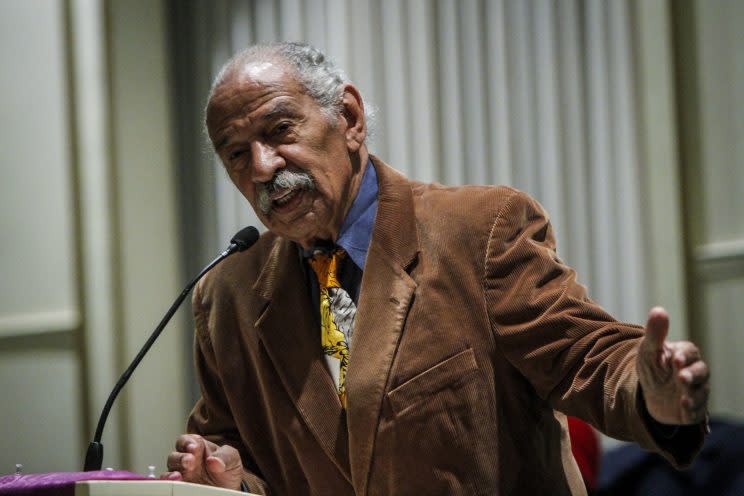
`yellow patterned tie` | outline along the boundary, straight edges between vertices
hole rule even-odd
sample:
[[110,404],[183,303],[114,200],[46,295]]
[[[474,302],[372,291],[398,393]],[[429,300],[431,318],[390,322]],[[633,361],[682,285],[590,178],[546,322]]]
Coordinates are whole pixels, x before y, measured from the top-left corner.
[[355,315],[356,307],[350,296],[341,286],[338,280],[338,266],[346,254],[341,248],[331,254],[317,253],[309,260],[310,264],[317,276],[319,285],[321,328],[321,344],[332,374],[337,383],[337,391],[342,404],[346,408],[346,396],[345,379],[350,357],[349,350]]

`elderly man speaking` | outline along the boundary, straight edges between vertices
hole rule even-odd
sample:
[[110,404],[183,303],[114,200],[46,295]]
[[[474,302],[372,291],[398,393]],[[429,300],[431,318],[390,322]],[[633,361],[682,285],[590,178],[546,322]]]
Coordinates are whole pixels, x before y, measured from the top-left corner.
[[367,151],[364,102],[358,89],[316,49],[296,42],[252,47],[231,59],[216,78],[206,107],[206,126],[213,145],[230,178],[269,229],[251,249],[227,260],[198,284],[193,299],[196,326],[195,353],[202,394],[168,460],[169,477],[261,494],[284,495],[442,495],[585,494],[581,476],[571,453],[565,415],[578,416],[609,435],[661,453],[675,466],[689,465],[702,443],[707,427],[708,369],[692,342],[666,342],[669,323],[664,309],[652,308],[645,328],[617,322],[588,297],[573,271],[557,257],[552,227],[542,206],[523,193],[505,186],[448,187],[411,181]]

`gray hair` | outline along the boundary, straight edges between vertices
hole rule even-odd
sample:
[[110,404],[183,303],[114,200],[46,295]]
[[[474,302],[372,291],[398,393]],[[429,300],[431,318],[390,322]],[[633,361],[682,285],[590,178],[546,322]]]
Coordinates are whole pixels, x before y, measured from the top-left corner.
[[[296,42],[276,42],[263,45],[256,45],[246,48],[235,55],[222,67],[211,86],[208,101],[210,101],[216,88],[225,81],[232,70],[254,62],[275,59],[287,62],[296,74],[298,80],[309,96],[315,100],[328,120],[332,121],[342,109],[342,91],[343,85],[350,82],[344,72],[333,63],[324,53],[308,44]],[[365,115],[368,137],[372,135],[375,111],[374,106],[365,102]]]

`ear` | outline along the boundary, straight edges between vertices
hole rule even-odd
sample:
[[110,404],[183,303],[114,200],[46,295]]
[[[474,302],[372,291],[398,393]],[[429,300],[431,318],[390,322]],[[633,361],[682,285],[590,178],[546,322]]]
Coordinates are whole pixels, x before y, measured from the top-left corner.
[[356,153],[365,142],[367,131],[363,101],[360,93],[356,87],[351,84],[346,84],[343,89],[341,118],[345,121],[346,126],[344,131],[347,147],[351,153]]

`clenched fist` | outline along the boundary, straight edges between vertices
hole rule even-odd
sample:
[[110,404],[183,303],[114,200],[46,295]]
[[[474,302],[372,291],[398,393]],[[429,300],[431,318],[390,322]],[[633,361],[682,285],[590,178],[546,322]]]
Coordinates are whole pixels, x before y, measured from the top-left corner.
[[239,452],[234,448],[228,445],[219,446],[195,434],[186,434],[178,437],[175,445],[176,451],[171,452],[167,461],[168,471],[163,477],[173,480],[182,480],[190,482],[236,490],[240,490],[243,469]]

